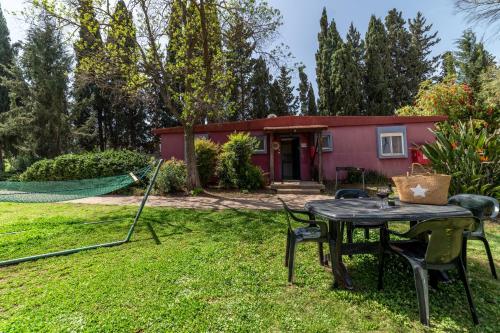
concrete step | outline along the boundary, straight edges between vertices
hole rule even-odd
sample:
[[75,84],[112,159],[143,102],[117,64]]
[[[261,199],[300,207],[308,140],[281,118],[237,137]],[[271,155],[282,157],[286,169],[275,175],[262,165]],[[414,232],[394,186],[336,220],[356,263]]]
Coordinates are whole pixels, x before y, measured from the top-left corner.
[[295,189],[291,188],[293,189],[278,189],[276,190],[278,195],[281,194],[290,194],[313,195],[317,195],[321,194],[321,190],[319,189]]
[[290,181],[286,182],[276,182],[271,184],[269,188],[276,190],[292,189],[305,190],[324,190],[325,186],[322,184],[315,182],[310,181],[302,182],[293,182]]

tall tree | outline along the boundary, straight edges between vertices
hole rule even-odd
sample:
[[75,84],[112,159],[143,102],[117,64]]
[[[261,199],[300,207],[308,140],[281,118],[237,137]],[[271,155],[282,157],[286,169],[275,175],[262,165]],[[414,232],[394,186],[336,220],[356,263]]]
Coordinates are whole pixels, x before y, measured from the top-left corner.
[[354,51],[349,44],[345,44],[336,50],[333,56],[332,67],[332,72],[330,80],[335,98],[335,104],[336,106],[335,115],[359,115],[361,106],[362,96],[362,90],[361,83],[362,79],[361,74],[355,60]]
[[[6,68],[12,65],[13,57],[13,51],[10,42],[10,36],[6,21],[2,10],[0,6],[0,77],[4,77],[8,75]],[[5,113],[9,111],[9,93],[8,88],[4,85],[0,83],[0,116]],[[0,175],[4,170],[4,141],[8,141],[6,135],[2,135],[2,131],[0,129]]]
[[136,38],[136,30],[131,13],[127,8],[124,0],[119,0],[115,7],[112,18],[105,47],[107,57],[112,65],[106,71],[107,84],[105,90],[110,99],[111,109],[104,119],[108,136],[109,145],[113,148],[127,147],[131,148],[140,147],[144,142],[146,134],[149,130],[146,119],[141,103],[141,94],[137,89],[143,78],[139,73],[138,65],[139,55]]
[[457,74],[456,71],[456,60],[452,52],[448,51],[446,51],[441,55],[442,65],[441,76],[443,79],[450,76],[454,76]]
[[74,46],[76,64],[73,91],[74,102],[72,109],[72,117],[76,142],[77,146],[89,151],[96,146],[102,151],[106,148],[106,139],[104,125],[105,114],[109,111],[109,104],[99,84],[99,67],[95,66],[96,62],[105,63],[105,55],[99,23],[96,18],[93,6],[93,0],[79,0],[77,9],[79,25],[79,37]]
[[421,12],[418,12],[416,18],[409,20],[409,30],[411,34],[411,55],[410,59],[411,64],[409,76],[411,77],[411,85],[410,85],[412,96],[416,96],[420,83],[430,78],[435,73],[437,64],[440,56],[431,57],[431,51],[433,46],[440,42],[440,38],[437,37],[438,31],[432,32],[432,24],[428,24],[426,19]]
[[312,84],[313,83],[309,83],[308,95],[307,98],[308,106],[307,111],[307,115],[311,116],[315,116],[318,115],[318,110],[316,102],[316,98],[314,92],[314,90]]
[[319,113],[324,115],[335,114],[335,95],[330,83],[331,76],[332,58],[334,53],[342,44],[342,40],[337,30],[335,21],[332,19],[329,25],[325,7],[324,7],[320,21],[320,31],[318,35],[318,40],[319,46],[316,55],[316,69],[319,100]]
[[480,75],[484,73],[488,67],[494,64],[494,57],[489,52],[485,50],[482,42],[478,42],[474,33],[470,29],[463,32],[462,37],[457,42],[458,51],[456,53],[456,59],[459,70],[458,73],[458,78],[463,82],[468,83],[477,94],[480,90]]
[[249,119],[265,118],[269,113],[269,103],[271,84],[271,76],[266,62],[263,57],[260,57],[254,61],[253,72],[250,81],[251,88],[250,97],[250,108]]
[[293,92],[294,88],[292,84],[292,79],[290,74],[291,70],[284,66],[280,66],[280,73],[277,79],[273,83],[271,87],[270,98],[270,113],[273,113],[279,116],[292,115],[296,114],[298,101]]
[[28,123],[29,130],[22,134],[26,135],[27,147],[35,158],[52,158],[64,152],[70,144],[70,131],[69,127],[67,94],[68,90],[68,76],[71,60],[66,51],[61,33],[51,18],[42,11],[33,25],[29,28],[20,61],[20,70],[14,79],[10,82],[12,102],[16,106],[16,112],[18,117]]
[[366,69],[364,83],[365,81],[366,103],[366,115],[392,115],[394,112],[394,106],[391,102],[391,97],[389,84],[390,76],[392,71],[390,54],[388,46],[387,35],[383,24],[381,20],[372,15],[365,38],[366,51],[365,52],[365,63]]
[[365,106],[366,102],[364,96],[365,96],[364,87],[365,68],[364,60],[365,52],[365,44],[361,37],[359,31],[355,28],[353,23],[351,22],[348,32],[346,36],[346,42],[347,46],[351,49],[353,61],[355,63],[360,76],[360,81],[359,86],[361,90],[361,98],[358,102],[359,112],[360,115],[365,113]]
[[405,22],[400,11],[393,9],[388,12],[388,14],[385,19],[385,25],[387,33],[387,37],[392,66],[391,80],[389,80],[392,102],[395,108],[400,108],[401,106],[411,104],[413,97],[412,84],[410,75],[411,61],[411,35],[405,26]]
[[304,115],[308,114],[308,96],[309,98],[308,92],[310,84],[309,83],[307,75],[304,70],[306,66],[302,65],[298,67],[299,79],[298,94],[298,98],[300,106],[300,112],[303,116]]

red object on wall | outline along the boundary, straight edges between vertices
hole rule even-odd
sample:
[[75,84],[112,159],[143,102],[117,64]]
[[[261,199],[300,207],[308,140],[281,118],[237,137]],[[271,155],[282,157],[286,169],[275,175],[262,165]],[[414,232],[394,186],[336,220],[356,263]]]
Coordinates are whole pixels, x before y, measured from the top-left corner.
[[411,152],[411,157],[412,163],[418,163],[424,165],[426,165],[430,163],[429,159],[425,156],[420,147],[416,148],[410,148]]

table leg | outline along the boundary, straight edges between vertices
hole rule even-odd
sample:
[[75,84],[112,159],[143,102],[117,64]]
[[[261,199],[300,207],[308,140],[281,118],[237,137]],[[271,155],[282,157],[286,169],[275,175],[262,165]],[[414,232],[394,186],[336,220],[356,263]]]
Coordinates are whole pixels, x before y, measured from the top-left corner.
[[330,246],[333,247],[332,260],[332,270],[334,277],[334,287],[339,285],[343,288],[353,290],[353,285],[352,280],[342,260],[342,254],[343,232],[343,223],[336,222],[330,221],[331,238],[331,242]]

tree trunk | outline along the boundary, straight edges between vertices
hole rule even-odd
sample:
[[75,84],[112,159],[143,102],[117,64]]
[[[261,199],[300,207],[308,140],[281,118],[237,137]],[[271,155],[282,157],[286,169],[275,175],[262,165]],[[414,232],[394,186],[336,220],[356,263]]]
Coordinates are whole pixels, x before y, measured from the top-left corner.
[[197,167],[195,151],[194,140],[194,130],[193,126],[184,126],[184,151],[185,161],[187,169],[187,182],[186,186],[188,191],[201,187],[199,176],[197,171]]
[[5,169],[4,167],[3,150],[1,144],[0,146],[0,174],[2,174],[3,173]]

